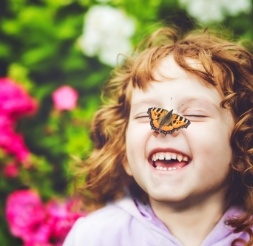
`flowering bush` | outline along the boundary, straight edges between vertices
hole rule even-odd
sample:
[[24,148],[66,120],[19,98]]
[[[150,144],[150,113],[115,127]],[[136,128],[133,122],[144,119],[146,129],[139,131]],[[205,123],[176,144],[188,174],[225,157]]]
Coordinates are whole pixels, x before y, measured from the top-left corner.
[[63,241],[76,219],[81,216],[81,214],[72,212],[71,207],[73,203],[69,201],[61,202],[52,199],[49,203],[44,205],[41,200],[38,193],[33,190],[17,190],[9,195],[7,199],[6,210],[6,215],[12,234],[22,239],[25,246],[48,245],[62,245]]
[[14,120],[14,121],[23,116],[26,115],[34,113],[37,107],[36,106],[36,100],[31,97],[28,94],[24,89],[15,82],[9,78],[0,78],[0,114],[6,116],[10,119]]
[[18,190],[9,195],[6,206],[6,216],[10,226],[10,229],[13,235],[19,237],[23,239],[25,245],[30,245],[34,242],[39,243],[46,243],[49,239],[49,235],[50,231],[48,226],[46,223],[42,223],[46,220],[46,212],[40,199],[39,195],[33,191],[24,190],[23,192]]
[[[26,189],[24,190],[16,190],[9,194],[6,201],[6,218],[12,235],[21,239],[24,246],[44,246],[61,245],[72,225],[79,216],[84,216],[84,213],[72,212],[73,202],[69,200],[62,200],[50,199],[47,203],[43,203],[38,192],[34,190]],[[15,82],[8,78],[1,78],[0,83],[0,149],[4,150],[6,163],[4,164],[3,173],[7,178],[14,178],[20,175],[18,166],[22,163],[24,168],[29,170],[36,168],[36,157],[30,158],[31,153],[25,142],[24,137],[21,133],[16,133],[16,127],[20,119],[26,115],[30,115],[35,113],[37,109],[37,102],[22,88]],[[55,109],[60,111],[63,110],[75,110],[78,97],[77,92],[72,87],[64,85],[60,87],[52,93],[52,97]]]
[[29,151],[26,146],[24,142],[23,137],[21,134],[15,132],[16,125],[18,120],[23,116],[31,114],[35,112],[37,108],[37,104],[35,100],[27,94],[25,90],[15,82],[8,78],[0,78],[0,133],[0,147],[8,154],[13,154],[18,161],[22,162],[27,160],[29,155]]
[[13,162],[7,163],[4,168],[3,172],[6,177],[11,178],[16,177],[18,174],[18,165],[14,160]]
[[250,0],[241,0],[235,1],[232,5],[230,0],[214,0],[210,1],[194,0],[179,0],[180,3],[186,8],[190,15],[194,17],[198,20],[204,23],[213,22],[219,22],[224,20],[227,15],[237,15],[241,13],[242,12],[249,13],[252,8],[252,4]]
[[1,0],[0,57],[0,183],[1,190],[0,210],[6,213],[0,213],[0,245],[49,246],[57,246],[61,244],[70,228],[78,217],[87,215],[85,211],[80,212],[75,200],[71,197],[73,189],[71,182],[74,174],[70,170],[73,162],[86,157],[92,147],[89,137],[90,123],[95,111],[100,105],[100,92],[111,71],[111,67],[117,65],[119,52],[128,55],[133,46],[162,22],[178,26],[185,30],[191,29],[195,20],[199,21],[201,25],[208,25],[214,27],[228,26],[242,41],[253,40],[252,23],[252,0],[239,0],[232,3],[228,0],[216,0],[210,1],[190,0],[161,1],[157,0],[143,1],[114,0],[80,1],[71,0],[65,1],[48,0],[30,1]]
[[86,216],[85,215],[84,213],[80,213],[74,212],[72,211],[75,204],[73,201],[60,202],[55,200],[51,200],[46,206],[46,209],[48,217],[48,224],[50,225],[51,229],[50,239],[56,245],[61,245],[61,244],[64,240],[67,234],[78,217],[82,216]]
[[135,30],[135,25],[133,20],[124,13],[124,11],[108,6],[99,5],[95,5],[88,11],[85,17],[84,24],[84,31],[82,37],[81,35],[80,44],[85,54],[89,56],[93,56],[98,55],[100,61],[111,66],[115,66],[117,63],[117,56],[121,53],[129,53],[131,50],[131,43],[130,39],[133,35]]

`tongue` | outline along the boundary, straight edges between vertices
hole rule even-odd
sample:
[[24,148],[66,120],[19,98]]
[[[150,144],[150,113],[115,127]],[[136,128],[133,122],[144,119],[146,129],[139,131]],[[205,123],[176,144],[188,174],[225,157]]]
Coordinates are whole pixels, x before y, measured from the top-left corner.
[[180,168],[184,167],[187,163],[182,161],[183,162],[179,162],[175,160],[166,161],[158,160],[157,161],[153,163],[155,167],[167,167],[165,168],[171,167]]

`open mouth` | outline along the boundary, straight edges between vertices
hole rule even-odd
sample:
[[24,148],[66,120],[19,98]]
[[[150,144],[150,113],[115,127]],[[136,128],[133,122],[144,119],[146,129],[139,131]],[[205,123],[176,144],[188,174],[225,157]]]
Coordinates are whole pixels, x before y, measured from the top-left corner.
[[154,168],[158,170],[165,171],[169,171],[178,170],[184,167],[189,163],[190,159],[188,156],[181,154],[177,153],[165,152],[155,152],[157,153],[153,153],[149,159],[149,161]]

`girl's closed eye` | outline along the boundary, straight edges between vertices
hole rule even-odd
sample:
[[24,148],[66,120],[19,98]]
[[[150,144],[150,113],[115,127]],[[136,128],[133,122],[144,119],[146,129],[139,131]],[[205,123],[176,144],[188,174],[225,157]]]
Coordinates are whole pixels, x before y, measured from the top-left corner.
[[185,117],[191,117],[204,118],[208,116],[201,114],[200,114],[184,114]]
[[145,122],[149,120],[149,115],[145,112],[141,113],[140,113],[135,116],[134,119],[145,121]]
[[183,116],[192,121],[201,121],[209,117],[208,116],[206,113],[200,112],[186,112],[188,113],[184,113]]

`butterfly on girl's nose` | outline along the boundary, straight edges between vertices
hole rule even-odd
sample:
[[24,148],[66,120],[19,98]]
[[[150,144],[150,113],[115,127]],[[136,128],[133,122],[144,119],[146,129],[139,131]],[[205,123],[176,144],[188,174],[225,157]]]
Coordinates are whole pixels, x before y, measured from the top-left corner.
[[150,120],[150,124],[152,129],[160,133],[166,134],[170,134],[177,130],[181,129],[182,128],[186,128],[191,124],[190,120],[189,120],[184,117],[177,114],[173,113],[173,109],[169,111],[168,110],[156,107],[151,107],[153,108],[148,108],[147,112],[149,116]]

